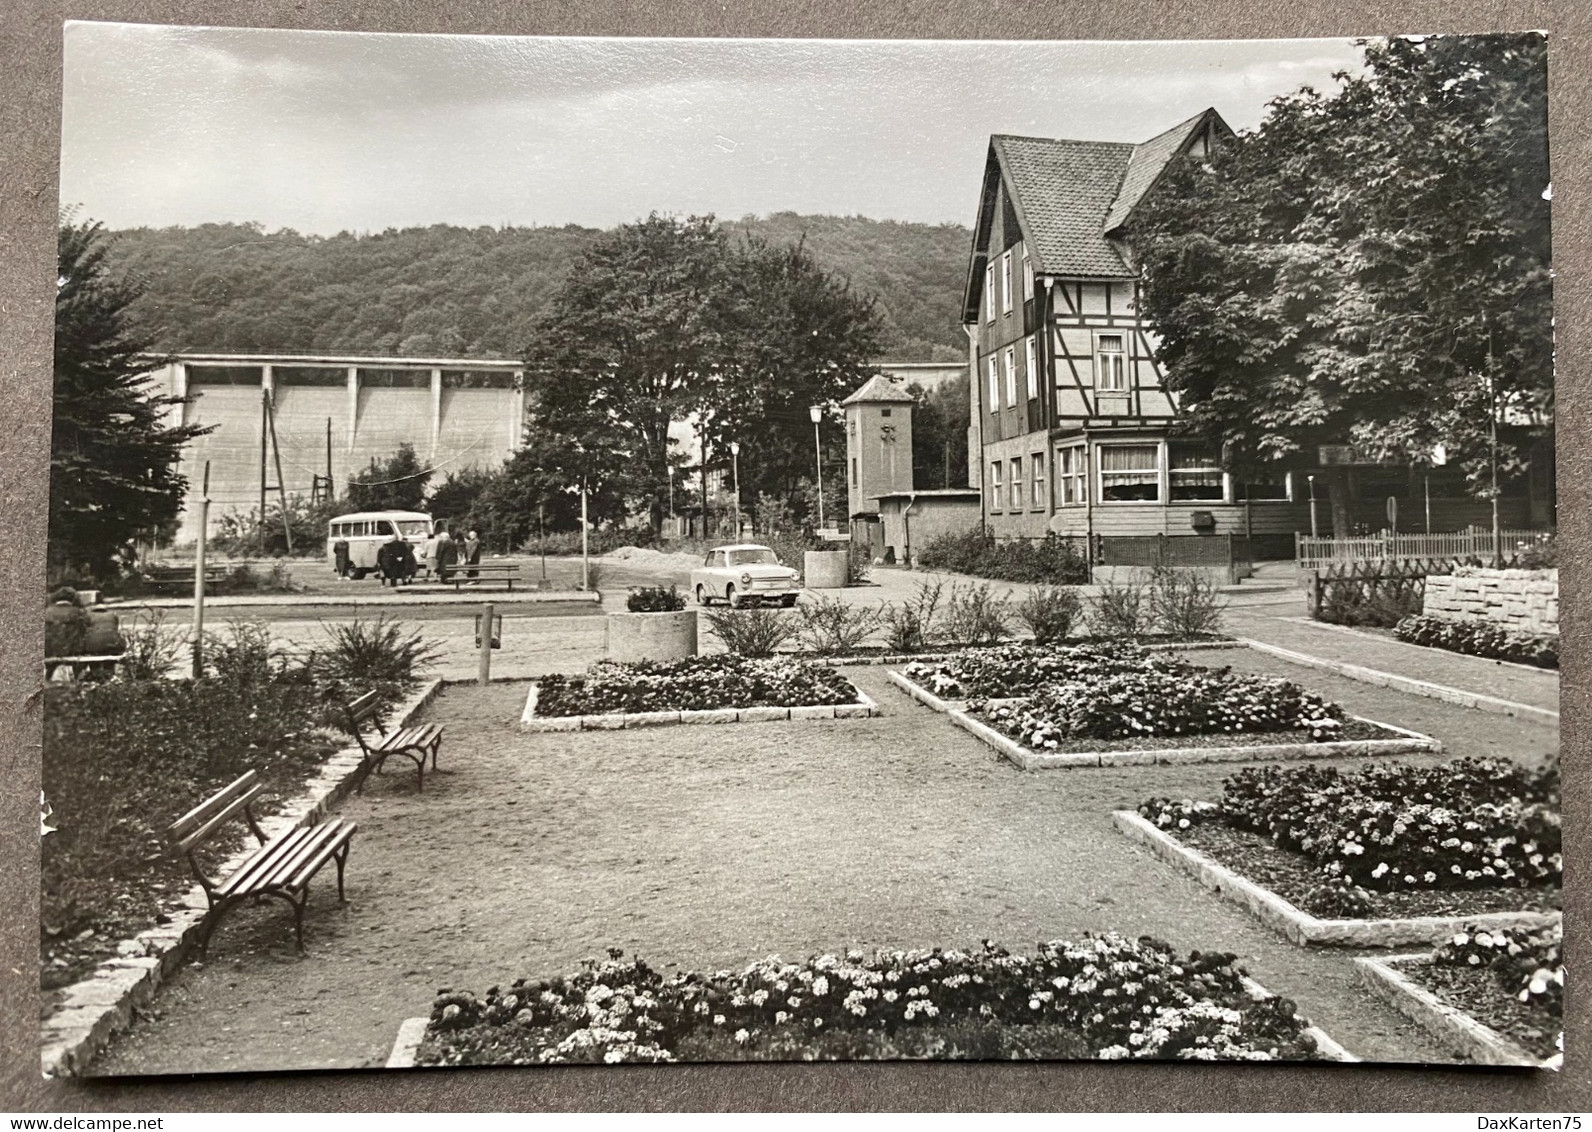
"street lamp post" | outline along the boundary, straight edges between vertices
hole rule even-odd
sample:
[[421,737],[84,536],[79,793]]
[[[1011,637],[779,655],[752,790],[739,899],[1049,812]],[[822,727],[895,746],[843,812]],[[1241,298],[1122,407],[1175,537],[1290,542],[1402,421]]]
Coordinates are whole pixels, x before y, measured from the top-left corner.
[[1311,537],[1314,539],[1319,537],[1318,531],[1317,510],[1316,498],[1314,489],[1315,476],[1310,473],[1307,477],[1309,492],[1309,498]]
[[738,541],[741,536],[741,499],[739,490],[738,467],[738,457],[740,446],[737,441],[731,441],[729,445],[732,456],[732,479],[734,494],[735,531],[734,538]]
[[821,438],[819,426],[823,415],[823,410],[821,406],[815,405],[809,408],[810,418],[814,427],[816,464],[817,501],[818,513],[818,530],[824,530],[825,526],[822,473],[822,459]]

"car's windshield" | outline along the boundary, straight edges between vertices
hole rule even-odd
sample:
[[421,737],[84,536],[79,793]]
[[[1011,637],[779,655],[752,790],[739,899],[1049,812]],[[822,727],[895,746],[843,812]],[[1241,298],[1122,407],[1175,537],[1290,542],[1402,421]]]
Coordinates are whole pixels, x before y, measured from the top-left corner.
[[733,566],[755,564],[778,564],[778,559],[772,550],[761,548],[747,549],[732,550],[728,552],[729,564]]
[[424,536],[429,536],[431,532],[429,520],[398,520],[397,526],[401,534],[407,536],[417,535]]

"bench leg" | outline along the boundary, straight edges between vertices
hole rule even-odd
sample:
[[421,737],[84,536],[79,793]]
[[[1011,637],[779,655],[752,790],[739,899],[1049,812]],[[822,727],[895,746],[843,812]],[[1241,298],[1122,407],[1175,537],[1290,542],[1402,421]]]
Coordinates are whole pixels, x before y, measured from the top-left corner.
[[351,841],[345,842],[340,853],[335,853],[334,858],[337,868],[337,882],[339,899],[340,903],[347,903],[344,891],[344,874],[346,862],[351,845]]

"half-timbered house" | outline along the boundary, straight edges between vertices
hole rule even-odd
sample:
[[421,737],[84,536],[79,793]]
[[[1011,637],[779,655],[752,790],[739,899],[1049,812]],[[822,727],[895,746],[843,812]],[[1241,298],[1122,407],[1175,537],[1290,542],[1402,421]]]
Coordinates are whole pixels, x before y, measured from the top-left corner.
[[[1123,232],[1135,208],[1179,155],[1202,155],[1233,133],[1212,108],[1141,144],[994,135],[990,141],[964,299],[963,322],[969,338],[970,400],[969,484],[982,484],[984,524],[997,537],[1087,536],[1252,536],[1258,555],[1291,556],[1293,532],[1310,530],[1309,495],[1321,452],[1266,471],[1237,475],[1224,468],[1218,442],[1185,435],[1177,427],[1178,405],[1157,359],[1154,329],[1139,315],[1139,274]],[[1467,495],[1456,470],[1358,465],[1351,469],[1355,522],[1379,530],[1390,496],[1403,500],[1404,530],[1451,530],[1490,519],[1489,505]],[[1506,524],[1543,521],[1521,483],[1506,501]],[[1353,462],[1347,448],[1324,458]]]

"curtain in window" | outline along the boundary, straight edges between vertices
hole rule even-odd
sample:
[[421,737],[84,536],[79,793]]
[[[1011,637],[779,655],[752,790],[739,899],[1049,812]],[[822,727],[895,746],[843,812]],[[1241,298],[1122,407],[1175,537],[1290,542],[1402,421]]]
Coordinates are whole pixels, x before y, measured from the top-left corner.
[[1170,496],[1172,500],[1219,501],[1223,498],[1223,478],[1217,453],[1201,445],[1172,445],[1169,450]]
[[1102,499],[1106,501],[1154,501],[1159,499],[1158,446],[1153,444],[1137,445],[1111,445],[1101,445],[1099,451],[1101,490]]

